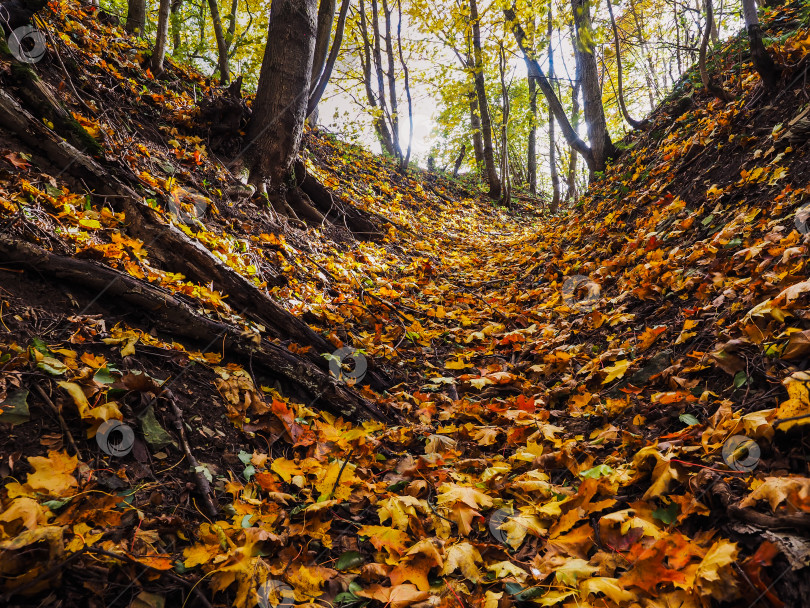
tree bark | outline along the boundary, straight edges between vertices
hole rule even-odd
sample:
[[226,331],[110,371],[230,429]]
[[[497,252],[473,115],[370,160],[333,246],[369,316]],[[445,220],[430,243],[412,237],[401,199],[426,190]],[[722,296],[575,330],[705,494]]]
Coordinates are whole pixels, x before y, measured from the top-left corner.
[[274,0],[269,20],[267,41],[251,118],[247,128],[247,145],[252,148],[249,152],[249,181],[264,193],[268,181],[273,196],[284,191],[293,161],[299,149],[305,122],[316,31],[316,0]]
[[399,57],[404,76],[404,85],[408,107],[409,127],[409,137],[407,151],[400,165],[400,172],[405,173],[409,165],[412,149],[414,127],[412,98],[411,94],[408,68],[404,58],[402,43],[402,15],[401,0],[397,0],[398,12],[398,23],[397,36]]
[[466,145],[462,144],[461,148],[457,157],[454,163],[453,177],[456,178],[458,175],[459,170],[464,158],[466,151]]
[[[334,38],[330,52],[322,71],[316,83],[311,83],[307,112],[307,116],[316,116],[317,107],[329,81],[341,47],[350,0],[343,0],[341,6],[339,14]],[[313,122],[318,122],[316,118]]]
[[229,82],[230,74],[228,55],[228,51],[222,26],[222,23],[218,6],[217,0],[208,0],[209,8],[211,12],[211,17],[214,30],[218,53],[218,67],[220,74],[219,80],[221,85],[225,85]]
[[508,143],[508,128],[510,111],[509,90],[506,81],[506,59],[503,42],[501,42],[499,50],[499,64],[502,104],[501,145],[501,173],[502,189],[501,204],[507,207],[511,207],[511,194],[510,171]]
[[139,37],[143,37],[146,23],[146,0],[128,0],[127,9],[127,17],[125,26],[125,30],[129,33],[138,35]]
[[476,172],[480,174],[482,170],[484,161],[482,132],[480,118],[477,111],[477,98],[473,92],[470,103],[471,123],[473,146],[476,168]]
[[599,73],[593,46],[592,39],[594,30],[591,21],[589,0],[571,0],[575,29],[576,40],[574,45],[576,58],[581,64],[581,70],[584,115],[593,162],[592,171],[604,171],[607,160],[614,155],[614,148],[608,132],[602,102],[602,92],[599,79]]
[[473,57],[474,61],[473,72],[481,122],[484,163],[490,198],[497,200],[501,197],[501,186],[495,165],[492,138],[492,127],[486,91],[481,40],[480,25],[477,4],[477,0],[470,0],[470,19],[472,30]]
[[705,0],[706,23],[703,28],[703,35],[699,55],[699,59],[698,63],[701,80],[704,87],[717,98],[723,101],[728,102],[734,99],[733,95],[721,86],[713,82],[706,68],[706,61],[707,49],[710,37],[710,26],[713,15],[713,11],[712,0]]
[[624,100],[623,81],[620,42],[617,27],[612,8],[612,0],[607,0],[607,4],[614,38],[614,48],[616,57],[617,77],[617,99],[622,115],[629,125],[634,128],[639,128],[642,124],[641,122],[633,119],[629,114]]
[[172,47],[173,53],[176,53],[179,49],[182,43],[181,34],[181,27],[179,11],[181,10],[183,0],[172,0],[170,7],[170,27],[172,38]]
[[755,68],[762,80],[765,87],[770,90],[775,89],[779,75],[779,70],[764,45],[763,41],[762,30],[758,19],[757,8],[754,0],[742,0],[742,5],[744,18],[749,40],[749,46]]
[[[552,199],[549,208],[550,213],[556,213],[559,207],[560,199],[560,188],[558,171],[556,161],[556,149],[554,117],[552,112],[549,108],[549,167],[552,186]],[[549,5],[547,29],[549,60],[549,77],[553,83],[554,75],[554,57],[552,39],[553,30],[551,5]],[[611,0],[607,0],[609,4]]]
[[[572,90],[571,117],[571,124],[574,131],[577,132],[579,127],[580,101],[580,92],[581,70],[577,64],[575,67],[575,81]],[[578,155],[572,145],[570,150],[570,154],[567,179],[566,203],[572,200],[576,201],[577,196],[576,189],[576,176]],[[573,25],[569,23],[571,30],[571,36],[573,40]]]
[[320,77],[326,63],[327,57],[329,50],[329,45],[332,35],[332,27],[337,4],[336,0],[320,0],[317,21],[317,30],[310,81],[310,96]]
[[160,0],[159,9],[158,21],[155,44],[150,62],[150,69],[154,77],[160,76],[164,70],[163,66],[166,52],[166,44],[168,35],[171,0]]
[[400,164],[403,158],[402,149],[400,141],[398,105],[396,85],[395,60],[395,56],[393,48],[393,43],[391,23],[391,14],[393,9],[388,7],[388,0],[382,0],[382,7],[384,16],[385,30],[384,38],[385,42],[387,63],[388,68],[387,73],[388,88],[392,139],[396,153],[396,159]]
[[[535,195],[537,192],[537,155],[536,146],[537,124],[537,84],[535,79],[530,73],[528,77],[529,101],[529,125],[527,155],[527,177],[530,194]],[[528,59],[524,57],[528,71],[529,67]],[[550,120],[553,120],[553,116],[550,112]]]

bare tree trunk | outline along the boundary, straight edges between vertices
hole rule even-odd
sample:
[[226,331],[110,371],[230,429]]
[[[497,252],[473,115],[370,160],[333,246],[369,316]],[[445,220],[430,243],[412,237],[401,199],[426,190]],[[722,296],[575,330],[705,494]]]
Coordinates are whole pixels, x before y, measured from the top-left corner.
[[607,161],[614,153],[614,148],[608,132],[602,102],[602,94],[599,78],[599,73],[592,42],[593,28],[591,21],[589,0],[571,0],[574,19],[576,39],[575,44],[575,54],[582,67],[582,84],[584,116],[588,133],[589,144],[593,158],[593,171],[603,171]]
[[387,75],[389,95],[389,105],[391,112],[390,116],[392,137],[396,154],[397,161],[401,163],[403,158],[402,149],[400,141],[399,126],[398,104],[396,86],[395,59],[391,27],[391,16],[392,8],[388,8],[388,0],[382,0],[382,5],[385,22],[385,34],[384,38],[385,42],[388,68]]
[[402,15],[401,0],[397,0],[398,12],[398,25],[397,36],[399,56],[400,62],[402,66],[404,77],[404,85],[408,106],[409,128],[409,137],[407,151],[401,163],[400,170],[403,174],[406,172],[409,164],[412,150],[413,136],[414,128],[412,99],[409,78],[409,72],[404,57],[402,43]]
[[455,178],[458,176],[458,172],[463,161],[466,151],[466,145],[462,144],[462,146],[456,159],[454,163],[453,177]]
[[318,82],[321,74],[324,68],[329,50],[329,45],[332,35],[332,26],[337,4],[336,0],[320,0],[317,21],[317,31],[315,47],[310,82],[310,96],[312,95],[312,91]]
[[316,116],[313,122],[317,122],[316,109],[328,83],[339,53],[343,38],[347,13],[349,8],[350,0],[343,0],[341,6],[336,27],[335,35],[329,55],[318,80],[311,83],[307,112],[308,116]]
[[703,86],[711,93],[719,99],[723,101],[728,102],[734,99],[733,95],[726,90],[721,86],[712,81],[706,67],[706,59],[707,49],[710,37],[710,26],[713,16],[712,0],[705,0],[706,22],[703,28],[703,35],[699,55],[699,70]]
[[[577,162],[578,156],[575,149],[571,146],[567,179],[567,190],[565,199],[567,203],[571,201],[576,201],[577,196],[576,191],[576,182]],[[580,104],[579,99],[581,71],[578,65],[575,68],[575,80],[572,92],[571,117],[572,128],[576,132],[579,126],[579,120]]]
[[763,82],[764,86],[768,89],[775,89],[779,75],[779,70],[765,47],[762,38],[762,30],[758,18],[756,5],[754,0],[742,0],[742,5],[744,18],[749,39],[749,46],[755,68],[759,74]]
[[181,35],[180,10],[181,9],[183,0],[172,0],[170,8],[170,26],[172,38],[172,45],[173,53],[177,53],[182,43]]
[[228,26],[226,34],[226,46],[230,55],[231,48],[235,37],[236,29],[236,17],[238,6],[238,0],[232,0],[230,12],[227,18],[228,22]]
[[[537,123],[537,84],[535,79],[530,73],[528,77],[529,99],[529,127],[527,157],[527,177],[530,194],[537,194],[537,153],[536,149]],[[527,65],[528,70],[528,61],[526,61]]]
[[[377,78],[378,96],[383,119],[391,124],[391,113],[389,115],[384,82],[384,76],[382,64],[381,41],[379,25],[379,16],[377,0],[371,0],[373,33],[374,37],[373,54]],[[387,151],[393,158],[399,158],[399,148],[396,144],[394,129],[388,129],[390,141],[390,147]]]
[[501,186],[495,165],[492,138],[492,127],[486,92],[483,61],[479,18],[477,6],[477,0],[470,0],[470,19],[472,30],[472,36],[474,67],[474,78],[482,129],[484,162],[490,198],[498,200],[501,196]]
[[136,34],[140,37],[143,37],[146,23],[146,0],[128,0],[128,4],[127,17],[125,27],[126,31],[132,34]]
[[[364,73],[364,84],[369,102],[372,109],[374,127],[381,145],[382,152],[393,157],[395,154],[390,132],[387,126],[385,115],[384,98],[380,95],[378,111],[378,99],[372,88],[372,45],[368,38],[368,31],[364,0],[360,0],[360,28],[363,41],[363,52],[360,57]],[[381,73],[377,69],[378,86],[382,85]],[[379,64],[374,60],[375,65]]]
[[282,194],[290,177],[292,164],[299,148],[306,116],[310,77],[315,43],[317,6],[316,0],[273,0],[268,27],[267,45],[264,54],[253,111],[247,130],[247,139],[249,150],[249,181],[260,191],[264,191],[268,181],[273,195]]
[[469,94],[470,116],[474,154],[476,166],[476,171],[480,174],[484,162],[483,147],[483,143],[480,118],[478,114],[477,105],[477,94],[473,91]]
[[507,207],[511,207],[511,192],[510,171],[508,141],[508,129],[510,109],[509,94],[509,90],[506,81],[506,59],[503,42],[501,42],[499,52],[499,65],[501,85],[502,103],[501,146],[501,170],[502,192],[501,203]]
[[[526,34],[517,21],[514,9],[503,9],[507,21],[511,24],[512,30],[520,49],[528,63],[530,74],[535,78],[549,105],[550,110],[553,114],[568,144],[580,154],[582,155],[590,171],[601,170],[595,159],[591,149],[579,136],[570,123],[563,107],[536,59],[532,57],[526,46]],[[579,64],[576,69],[580,70]]]
[[[549,109],[549,167],[552,186],[552,199],[549,208],[550,213],[556,213],[559,207],[560,199],[560,188],[558,171],[556,162],[555,129],[553,112]],[[547,35],[548,43],[549,65],[549,77],[553,83],[554,75],[554,57],[552,39],[553,28],[552,21],[552,8],[550,4],[548,12]]]
[[612,8],[612,1],[608,0],[607,5],[611,23],[614,39],[614,45],[616,57],[617,77],[617,98],[621,112],[624,118],[631,127],[636,128],[641,127],[642,123],[634,119],[630,116],[625,104],[624,98],[622,69],[620,43],[619,39],[618,30]]
[[163,72],[163,65],[165,57],[166,47],[166,42],[168,34],[171,0],[160,0],[159,8],[158,23],[156,35],[156,40],[150,63],[150,69],[154,77],[160,76]]
[[208,0],[214,30],[218,53],[218,67],[220,74],[219,80],[221,85],[227,84],[230,78],[229,71],[228,50],[226,44],[219,10],[217,0]]

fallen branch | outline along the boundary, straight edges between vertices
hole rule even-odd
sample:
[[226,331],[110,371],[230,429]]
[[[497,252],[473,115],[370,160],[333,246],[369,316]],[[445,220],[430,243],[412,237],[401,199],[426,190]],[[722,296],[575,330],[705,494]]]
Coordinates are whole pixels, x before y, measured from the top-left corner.
[[47,394],[38,384],[33,384],[33,388],[37,391],[44,401],[50,408],[56,416],[60,424],[61,429],[67,438],[69,444],[74,451],[74,454],[78,456],[81,460],[81,454],[69,429],[60,411]]
[[810,513],[783,514],[771,516],[749,508],[743,508],[733,501],[731,487],[717,476],[713,476],[715,480],[710,489],[711,493],[717,497],[726,509],[732,519],[745,522],[765,529],[787,529],[810,530]]

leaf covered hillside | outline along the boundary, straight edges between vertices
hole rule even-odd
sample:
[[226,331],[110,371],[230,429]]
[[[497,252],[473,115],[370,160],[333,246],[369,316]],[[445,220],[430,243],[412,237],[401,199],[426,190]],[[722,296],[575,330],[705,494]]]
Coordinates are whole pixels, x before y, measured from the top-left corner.
[[725,102],[702,86],[697,66],[687,71],[643,126],[617,143],[617,154],[573,207],[549,214],[543,197],[515,197],[509,209],[485,200],[473,184],[437,171],[410,170],[318,129],[307,130],[294,174],[298,186],[287,198],[266,197],[243,184],[238,160],[255,100],[169,60],[160,79],[148,69],[149,47],[92,5],[53,1],[36,16],[49,37],[46,57],[33,69],[0,48],[0,465],[0,603],[10,606],[184,606],[507,607],[512,606],[615,607],[804,606],[810,591],[810,474],[809,467],[810,233],[810,109],[806,77],[810,64],[810,4],[796,0],[764,13],[764,39],[781,68],[779,91],[766,92],[751,62],[745,35],[731,39],[709,57],[715,79],[734,98]]

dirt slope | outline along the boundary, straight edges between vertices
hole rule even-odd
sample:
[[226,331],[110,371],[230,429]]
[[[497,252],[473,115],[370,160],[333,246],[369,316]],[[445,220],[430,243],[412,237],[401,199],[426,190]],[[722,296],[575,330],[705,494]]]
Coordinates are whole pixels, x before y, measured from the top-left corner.
[[[407,606],[802,606],[810,560],[807,355],[810,351],[806,227],[796,213],[808,200],[808,5],[796,1],[769,14],[765,29],[784,71],[780,92],[767,97],[744,57],[745,40],[732,40],[711,62],[737,100],[726,105],[705,95],[691,71],[651,119],[649,130],[627,137],[622,155],[570,213],[548,219],[531,207],[497,210],[440,177],[419,173],[402,178],[391,163],[322,135],[310,134],[305,164],[345,212],[321,227],[280,221],[239,185],[229,161],[240,140],[206,122],[223,93],[181,67],[159,82],[139,67],[148,50],[112,25],[65,3],[42,16],[50,32],[63,32],[35,71],[79,125],[43,114],[11,60],[0,64],[4,131],[0,138],[0,332],[1,436],[0,567],[3,601],[13,606],[261,606],[285,604],[269,591],[279,588],[300,603]],[[361,349],[370,372],[357,384],[329,378],[330,352],[344,346]],[[132,430],[132,448],[104,440],[111,420]],[[371,223],[369,234],[348,230],[352,216]],[[57,141],[54,131],[73,141],[71,152]]]

